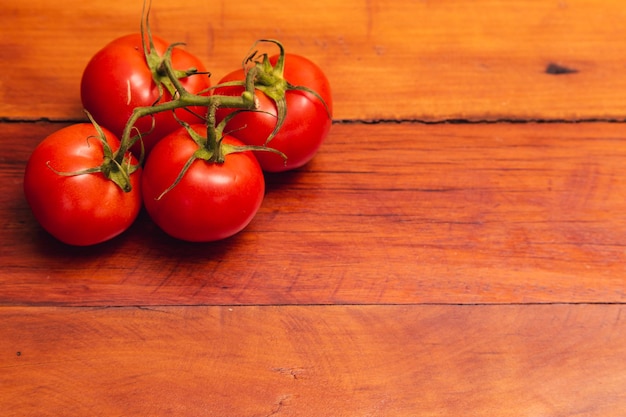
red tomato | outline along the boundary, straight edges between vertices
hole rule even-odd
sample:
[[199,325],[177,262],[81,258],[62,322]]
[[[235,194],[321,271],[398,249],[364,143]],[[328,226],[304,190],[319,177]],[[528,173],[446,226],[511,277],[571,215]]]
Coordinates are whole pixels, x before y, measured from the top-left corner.
[[[131,192],[125,192],[100,172],[68,176],[58,174],[80,171],[102,165],[104,156],[104,147],[97,137],[98,133],[92,124],[86,123],[68,126],[48,136],[35,148],[27,164],[24,177],[24,190],[26,199],[35,217],[42,227],[59,240],[71,245],[84,246],[96,244],[110,239],[122,233],[133,223],[141,208],[140,169],[130,174]],[[119,147],[119,140],[110,132],[103,128],[107,142],[114,152]],[[137,160],[131,158],[131,164],[137,164]]]
[[[248,225],[260,207],[264,196],[265,184],[262,170],[251,151],[226,154],[224,163],[214,163],[198,159],[193,162],[178,184],[158,199],[160,195],[172,185],[189,159],[199,148],[185,129],[181,129],[165,137],[154,147],[145,164],[142,182],[144,204],[149,215],[158,226],[169,235],[182,240],[196,242],[205,242],[223,239],[238,233]],[[239,141],[227,135],[222,142],[232,145],[243,145]],[[194,125],[193,128],[202,135],[206,135],[206,125]]]
[[[158,102],[170,101],[172,97],[165,88],[159,101],[159,91],[145,57],[140,34],[131,34],[112,41],[92,57],[83,72],[81,83],[81,97],[83,106],[100,125],[107,128],[120,138],[127,122],[134,108],[150,106]],[[152,132],[142,137],[146,152],[150,150],[158,140],[180,127],[171,112],[161,112],[154,116],[155,124]],[[184,71],[193,68],[205,73],[205,68],[199,59],[183,49],[174,48],[172,52],[172,64],[174,69]],[[196,94],[210,87],[210,81],[206,74],[196,74],[181,79],[182,85],[190,92]],[[175,113],[180,119],[188,123],[199,123],[203,121],[196,115],[206,116],[206,108],[198,108],[190,107],[191,112],[178,108]],[[152,117],[142,117],[135,125],[143,134],[152,128]],[[161,57],[169,46],[163,39],[153,36],[155,49]],[[138,155],[139,145],[132,148]]]
[[[325,75],[319,67],[308,59],[298,55],[286,54],[283,77],[292,85],[306,87],[318,93],[328,106],[328,110],[320,100],[310,93],[297,90],[288,90],[286,94],[287,116],[281,129],[268,145],[282,152],[287,156],[287,160],[277,154],[264,151],[255,151],[255,155],[264,170],[270,172],[278,172],[290,170],[303,166],[313,158],[329,132],[332,122],[332,99],[330,85]],[[258,100],[260,112],[243,112],[236,115],[229,121],[224,130],[247,144],[260,146],[264,144],[276,125],[276,117],[277,111],[275,103],[262,92],[256,89],[255,94]],[[220,80],[219,84],[229,81],[243,81],[245,77],[244,69],[240,69],[229,74]],[[217,87],[213,94],[240,95],[243,91],[243,87]],[[234,110],[225,108],[217,111],[216,116],[218,123]],[[274,55],[269,61],[274,65],[279,57]]]

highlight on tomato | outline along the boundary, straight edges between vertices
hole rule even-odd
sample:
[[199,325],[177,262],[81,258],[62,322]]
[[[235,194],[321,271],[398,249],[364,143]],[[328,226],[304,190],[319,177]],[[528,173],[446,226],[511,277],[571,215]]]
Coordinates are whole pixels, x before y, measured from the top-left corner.
[[24,175],[24,194],[35,218],[46,231],[59,240],[70,245],[81,246],[94,245],[112,239],[128,229],[137,217],[141,207],[140,177],[142,168],[130,153],[116,154],[121,142],[112,132],[91,123],[81,123],[65,127],[46,137],[34,150],[27,163]]

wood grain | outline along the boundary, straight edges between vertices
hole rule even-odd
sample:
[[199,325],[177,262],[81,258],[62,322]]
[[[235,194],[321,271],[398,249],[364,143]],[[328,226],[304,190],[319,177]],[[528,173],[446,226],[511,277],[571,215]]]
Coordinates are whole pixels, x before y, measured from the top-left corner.
[[125,305],[259,304],[609,302],[625,302],[626,255],[623,238],[626,232],[626,184],[624,127],[619,124],[456,124],[428,125],[407,123],[395,125],[336,124],[321,152],[308,167],[292,174],[269,176],[267,196],[259,213],[247,230],[232,239],[212,244],[187,244],[165,237],[145,215],[123,237],[94,248],[74,248],[61,245],[41,230],[29,211],[21,191],[21,174],[30,150],[44,134],[58,127],[47,124],[0,124],[0,136],[13,138],[4,148],[17,158],[2,164],[0,264],[4,265],[0,280],[2,304]]
[[281,39],[288,51],[308,56],[323,68],[333,85],[335,122],[328,140],[312,164],[288,175],[268,175],[265,203],[251,225],[235,238],[212,244],[188,244],[168,238],[143,213],[130,231],[112,241],[89,249],[62,246],[36,225],[22,194],[22,175],[29,154],[48,133],[83,118],[79,94],[80,75],[90,56],[111,39],[139,29],[142,1],[3,0],[0,12],[0,411],[1,416],[339,416],[505,416],[622,416],[626,406],[625,242],[626,230],[626,110],[626,11],[621,0],[540,2],[484,0],[470,1],[250,1],[152,0],[151,24],[155,33],[171,42],[182,41],[207,64],[215,80],[238,66],[256,38]]
[[[484,0],[474,1],[344,1],[254,2],[153,0],[152,25],[155,33],[172,42],[186,42],[187,49],[201,57],[217,80],[239,66],[256,39],[267,37],[281,39],[289,51],[309,56],[327,72],[334,89],[336,119],[414,119],[427,121],[457,119],[481,120],[522,119],[624,119],[626,106],[626,72],[623,64],[626,60],[626,11],[621,0],[594,2],[581,0],[542,2]],[[0,85],[0,117],[14,119],[83,119],[78,89],[82,70],[91,56],[113,38],[139,29],[142,1],[115,0],[90,2],[68,0],[63,2],[4,0],[0,17],[0,58],[4,64]],[[557,75],[547,70],[552,63],[574,72]]]
[[149,415],[204,416],[428,416],[455,415],[488,416],[621,416],[626,406],[626,312],[623,306],[573,305],[515,306],[435,306],[197,307],[97,309],[83,308],[4,308],[0,309],[0,405],[4,416]]

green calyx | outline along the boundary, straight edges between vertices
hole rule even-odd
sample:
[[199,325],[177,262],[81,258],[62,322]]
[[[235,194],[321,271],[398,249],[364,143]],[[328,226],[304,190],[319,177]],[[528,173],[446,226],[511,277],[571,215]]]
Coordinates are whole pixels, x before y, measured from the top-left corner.
[[285,51],[283,46],[279,41],[270,39],[260,39],[253,46],[254,49],[257,44],[263,42],[275,44],[279,49],[279,56],[275,65],[273,67],[267,53],[261,55],[260,59],[257,59],[258,51],[254,51],[248,56],[244,62],[244,69],[249,63],[253,63],[254,73],[254,86],[272,100],[275,104],[277,112],[277,121],[275,127],[268,137],[265,142],[266,145],[271,141],[281,128],[287,115],[286,97],[286,93],[291,87],[284,77],[284,71]]
[[219,164],[225,163],[227,156],[234,153],[250,151],[262,151],[271,152],[277,154],[286,160],[286,155],[278,150],[262,146],[244,145],[242,146],[229,144],[223,142],[224,137],[223,130],[229,120],[241,111],[246,111],[246,109],[237,110],[229,115],[217,125],[215,123],[215,113],[220,103],[216,101],[209,107],[208,116],[207,131],[206,137],[200,134],[184,121],[177,120],[186,130],[191,139],[195,142],[198,147],[197,149],[186,162],[173,183],[157,197],[157,201],[179,184],[187,171],[196,160],[201,160],[208,163]]
[[279,49],[279,54],[275,65],[273,67],[267,53],[258,56],[258,51],[255,50],[249,54],[243,64],[245,69],[251,62],[255,71],[255,88],[261,91],[275,103],[277,114],[277,121],[275,127],[266,140],[266,145],[270,142],[283,126],[287,114],[286,95],[286,91],[303,91],[311,94],[321,101],[330,116],[330,110],[324,100],[318,93],[307,87],[291,85],[284,77],[285,59],[285,50],[281,42],[273,39],[259,39],[253,46],[252,50],[260,43],[271,43],[276,45]]
[[100,142],[103,148],[103,163],[99,166],[72,172],[61,172],[54,169],[48,163],[48,168],[52,170],[57,174],[63,176],[73,176],[96,173],[101,173],[104,177],[113,182],[124,192],[130,192],[132,188],[130,177],[140,166],[139,164],[132,164],[132,158],[130,154],[124,154],[114,153],[111,148],[102,129],[87,111],[87,115],[97,132],[97,136],[91,136],[86,139],[95,138]]

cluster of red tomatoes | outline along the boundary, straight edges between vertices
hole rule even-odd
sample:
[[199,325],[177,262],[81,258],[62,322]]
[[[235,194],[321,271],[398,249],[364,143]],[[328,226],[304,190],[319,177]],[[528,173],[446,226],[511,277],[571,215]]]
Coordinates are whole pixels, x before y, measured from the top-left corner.
[[332,99],[328,80],[318,66],[304,57],[285,53],[280,42],[267,40],[280,48],[276,56],[254,53],[249,55],[242,66],[213,85],[201,61],[194,54],[143,31],[116,39],[95,54],[84,70],[81,82],[81,100],[91,122],[72,125],[51,134],[36,147],[27,163],[24,179],[25,195],[35,217],[45,230],[66,244],[86,246],[106,241],[124,232],[135,220],[143,206],[152,220],[167,234],[182,240],[200,242],[219,240],[236,234],[248,225],[261,205],[265,192],[264,172],[281,172],[301,167],[313,158],[329,131],[332,123]]

